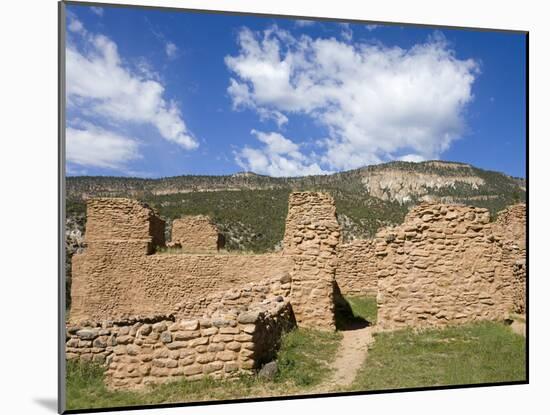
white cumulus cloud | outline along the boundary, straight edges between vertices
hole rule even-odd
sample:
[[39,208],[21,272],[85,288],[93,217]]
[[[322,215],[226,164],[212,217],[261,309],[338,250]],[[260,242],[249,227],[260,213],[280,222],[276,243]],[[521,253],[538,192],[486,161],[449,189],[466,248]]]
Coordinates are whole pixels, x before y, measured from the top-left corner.
[[[151,125],[157,129],[162,138],[187,150],[198,148],[198,142],[189,131],[183,119],[178,102],[164,98],[165,89],[157,76],[153,76],[152,71],[145,71],[140,68],[136,70],[131,69],[120,56],[116,43],[106,36],[88,32],[76,18],[70,16],[69,28],[77,38],[69,40],[66,50],[66,86],[68,107],[78,110],[83,116],[103,121],[101,123],[122,127],[138,127],[142,125]],[[114,157],[119,155],[121,162],[130,160],[129,155],[136,155],[137,147],[129,145],[129,137],[122,140],[121,136],[114,134],[109,135],[104,131],[100,134],[89,134],[84,137],[82,133],[67,130],[67,147],[73,145],[70,140],[79,139],[79,148],[84,148],[84,143],[90,143],[95,137],[102,140],[101,146],[111,143],[118,144],[112,156],[105,156],[93,151],[90,157],[85,157],[75,150],[68,152],[68,160],[102,167],[115,166]],[[98,161],[94,164],[92,157],[97,157]],[[77,159],[75,154],[80,154]]]
[[465,130],[464,113],[468,104],[473,100],[472,86],[479,72],[479,65],[474,59],[459,59],[441,34],[436,33],[424,42],[407,49],[367,43],[342,41],[332,38],[312,38],[305,35],[295,36],[274,26],[262,32],[254,32],[244,27],[237,36],[240,50],[237,56],[226,56],[225,61],[232,74],[228,90],[235,108],[248,108],[257,111],[260,116],[287,117],[293,114],[305,115],[326,128],[328,136],[324,143],[320,161],[332,169],[347,169],[397,159],[421,160],[438,158]]
[[254,148],[247,146],[235,153],[235,157],[238,164],[245,170],[277,177],[284,176],[301,176],[322,174],[326,174],[330,172],[324,170],[309,156],[304,155],[300,150],[300,146],[291,140],[276,132],[262,132],[253,129],[251,132],[264,145],[260,148]]
[[120,135],[89,124],[79,128],[71,127],[67,127],[66,132],[66,139],[67,143],[66,152],[66,157],[68,161],[81,166],[87,166],[112,169],[124,171],[127,169],[126,163],[141,157],[138,150],[138,144],[134,139]]

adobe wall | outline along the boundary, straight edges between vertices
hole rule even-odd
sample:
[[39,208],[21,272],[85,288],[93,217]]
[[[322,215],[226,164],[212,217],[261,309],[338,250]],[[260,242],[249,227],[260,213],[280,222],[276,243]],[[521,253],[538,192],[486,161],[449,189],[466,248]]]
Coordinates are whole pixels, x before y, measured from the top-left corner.
[[290,296],[297,322],[300,326],[331,330],[335,329],[334,308],[334,301],[336,281],[335,274],[337,263],[337,251],[340,240],[340,229],[336,216],[335,202],[329,194],[316,192],[295,192],[290,194],[283,244],[283,254],[293,256],[294,264],[290,274],[292,282]]
[[125,243],[114,243],[97,248],[89,245],[85,253],[74,255],[73,263],[72,304],[70,314],[70,321],[124,318],[128,316],[170,313],[183,297],[198,302],[208,294],[248,283],[289,273],[293,266],[291,257],[283,257],[279,254],[253,255],[226,255],[164,254],[144,255],[142,251],[130,250]]
[[348,243],[340,244],[338,251],[338,265],[336,271],[335,277],[342,294],[350,296],[371,296],[377,294],[377,275],[378,267],[376,263],[377,258],[374,253],[375,244],[375,240],[355,240]]
[[183,377],[192,380],[208,376],[218,379],[237,376],[242,373],[250,373],[273,358],[280,344],[282,334],[292,329],[296,324],[290,303],[281,297],[274,297],[252,305],[236,314],[214,314],[198,319],[177,319],[174,315],[160,316],[153,319],[133,318],[120,321],[106,321],[77,326],[70,326],[67,330],[66,355],[68,359],[78,359],[84,361],[93,361],[107,366],[106,383],[111,389],[138,389],[150,384],[162,383]]
[[164,221],[157,216],[154,210],[146,204],[136,200],[121,198],[97,198],[88,200],[87,204],[86,243],[102,241],[127,241],[138,242],[147,247],[147,252],[151,253],[154,246],[161,246],[165,245],[164,234]]
[[186,252],[215,252],[224,247],[225,240],[209,217],[201,215],[195,216],[185,216],[179,219],[175,219],[172,224],[171,244],[179,245]]
[[70,321],[75,322],[86,320],[121,319],[138,315],[145,316],[171,313],[182,298],[199,299],[212,293],[252,282],[288,274],[293,266],[292,258],[276,254],[256,255],[152,254],[158,235],[163,234],[160,220],[155,220],[153,211],[145,205],[129,199],[93,199],[88,202],[89,223],[85,236],[87,247],[84,252],[73,256]]
[[513,307],[512,281],[513,275],[512,253],[505,247],[504,239],[489,222],[489,213],[486,209],[464,206],[423,203],[410,211],[402,225],[381,230],[376,236],[375,254],[378,258],[378,325],[384,329],[393,329],[408,326],[420,327],[462,323],[478,320],[498,320],[506,318]]

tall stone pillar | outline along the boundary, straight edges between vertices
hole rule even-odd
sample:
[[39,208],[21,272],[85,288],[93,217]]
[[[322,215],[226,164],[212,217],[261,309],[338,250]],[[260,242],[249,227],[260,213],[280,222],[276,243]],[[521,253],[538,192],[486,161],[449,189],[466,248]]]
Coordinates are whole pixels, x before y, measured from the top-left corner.
[[335,276],[337,261],[337,249],[340,242],[340,228],[336,218],[336,210],[333,198],[329,194],[316,192],[293,192],[289,198],[289,205],[284,238],[284,253],[294,257],[294,266],[291,272],[292,284],[290,297],[297,322],[299,326],[330,330],[335,330],[334,299],[336,285]]

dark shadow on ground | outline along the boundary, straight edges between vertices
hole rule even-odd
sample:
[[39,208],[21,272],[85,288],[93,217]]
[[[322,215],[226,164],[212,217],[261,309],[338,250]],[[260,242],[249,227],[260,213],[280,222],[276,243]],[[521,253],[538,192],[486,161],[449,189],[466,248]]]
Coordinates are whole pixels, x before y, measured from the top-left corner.
[[352,308],[348,301],[343,297],[336,282],[333,286],[333,291],[335,307],[335,316],[336,328],[341,331],[361,329],[372,325],[373,324],[362,317],[354,315]]

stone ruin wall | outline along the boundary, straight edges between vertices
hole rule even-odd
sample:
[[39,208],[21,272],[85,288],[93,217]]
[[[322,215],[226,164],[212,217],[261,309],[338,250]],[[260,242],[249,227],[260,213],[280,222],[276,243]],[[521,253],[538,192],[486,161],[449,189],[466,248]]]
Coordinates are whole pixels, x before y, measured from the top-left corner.
[[486,319],[504,319],[510,311],[523,312],[525,307],[525,206],[508,208],[490,225],[488,210],[473,207],[424,203],[411,210],[402,225],[380,230],[375,239],[342,244],[333,199],[325,193],[299,192],[290,194],[283,253],[262,255],[153,254],[154,246],[163,245],[164,223],[144,204],[129,199],[96,199],[89,201],[85,252],[74,256],[71,319],[67,332],[67,357],[108,364],[108,384],[114,388],[137,387],[183,376],[193,380],[203,376],[225,377],[252,370],[273,356],[283,331],[295,325],[334,330],[334,304],[339,292],[337,281],[346,295],[378,293],[378,325],[383,329],[436,326]]
[[272,297],[279,297],[288,298],[290,294],[291,281],[289,273],[285,273],[279,276],[258,282],[250,283],[221,292],[212,293],[200,298],[189,298],[177,304],[175,310],[176,315],[180,318],[189,318],[202,315],[211,315],[226,310],[234,314],[243,311],[253,303],[257,303]]
[[67,326],[66,355],[68,359],[77,359],[107,365],[106,382],[111,389],[138,389],[150,384],[156,384],[184,377],[191,380],[209,376],[217,379],[234,377],[242,373],[250,373],[273,358],[280,344],[282,334],[294,328],[296,323],[289,301],[280,296],[267,298],[260,302],[239,308],[237,312],[232,308],[217,307],[215,312],[199,318],[181,319],[173,314],[146,319],[138,317],[117,321],[86,322],[80,325]]
[[176,246],[179,245],[184,252],[195,253],[216,252],[224,247],[225,241],[224,237],[218,230],[215,224],[211,221],[209,217],[201,215],[195,216],[185,216],[179,219],[175,219],[172,224],[171,244]]
[[[126,199],[94,199],[89,206],[92,223],[86,234],[87,249],[73,258],[72,306],[67,331],[66,358],[98,362],[107,365],[107,385],[112,388],[140,388],[144,385],[183,377],[195,379],[208,375],[215,378],[228,377],[254,370],[273,357],[280,344],[281,334],[297,325],[293,307],[297,307],[304,326],[334,329],[333,304],[327,304],[326,296],[333,300],[335,262],[339,231],[332,199],[323,194],[305,195],[300,197],[313,200],[312,209],[302,209],[298,195],[291,203],[291,229],[297,229],[298,237],[285,233],[292,241],[285,253],[264,255],[220,255],[154,254],[157,235],[163,235],[163,224],[145,204]],[[101,215],[106,213],[106,220],[101,227]],[[294,279],[298,281],[296,289],[292,290]]]
[[294,265],[290,274],[292,282],[290,296],[297,322],[300,326],[321,329],[335,329],[334,304],[338,290],[336,285],[335,274],[337,263],[337,251],[340,241],[340,227],[337,221],[335,204],[331,196],[325,193],[313,192],[295,192],[290,195],[283,244],[283,254],[293,256]]
[[505,247],[508,261],[512,263],[512,269],[513,273],[512,286],[513,312],[522,314],[526,312],[526,280],[527,276],[526,251],[527,212],[526,205],[522,203],[511,206],[504,210],[499,212],[494,225],[495,231],[501,234],[506,240]]
[[513,301],[513,310],[515,313],[524,314],[526,311],[526,280],[527,276],[526,263],[525,259],[520,259],[515,261],[513,271],[512,295]]
[[154,246],[161,246],[165,245],[164,230],[165,223],[146,204],[135,200],[120,198],[96,198],[88,200],[87,205],[86,242],[90,244],[100,244],[105,241],[120,242],[129,242],[146,246],[146,253],[152,253]]
[[279,254],[253,255],[226,255],[166,254],[144,255],[140,252],[128,250],[120,244],[115,245],[104,251],[88,251],[73,257],[72,304],[70,314],[71,322],[85,319],[124,318],[128,316],[169,313],[184,297],[200,303],[202,299],[212,293],[251,282],[289,273],[292,268],[292,259],[283,257]]
[[409,326],[421,327],[463,323],[478,320],[504,320],[514,307],[513,280],[513,260],[517,257],[508,248],[509,243],[490,222],[489,212],[485,209],[466,206],[423,203],[410,211],[403,224],[393,228],[386,228],[377,233],[375,254],[378,258],[378,325],[385,330]]
[[200,300],[210,294],[248,283],[288,274],[293,267],[292,258],[276,254],[254,255],[228,254],[224,255],[192,254],[153,254],[152,247],[156,245],[156,238],[163,234],[162,226],[150,225],[161,223],[152,210],[142,203],[127,199],[93,199],[88,202],[89,225],[85,237],[87,247],[84,252],[73,256],[70,321],[75,322],[83,320],[125,319],[129,316],[145,316],[171,313],[175,306],[184,298]]
[[526,232],[527,228],[526,217],[526,204],[519,204],[513,205],[499,212],[495,221],[495,227],[503,236],[505,238],[513,242],[517,246],[519,250],[525,252],[526,248]]
[[335,277],[339,287],[343,295],[352,296],[371,296],[377,294],[377,275],[378,267],[376,262],[377,258],[374,254],[375,245],[374,240],[355,240],[348,243],[340,244],[338,251],[338,265],[336,271]]

